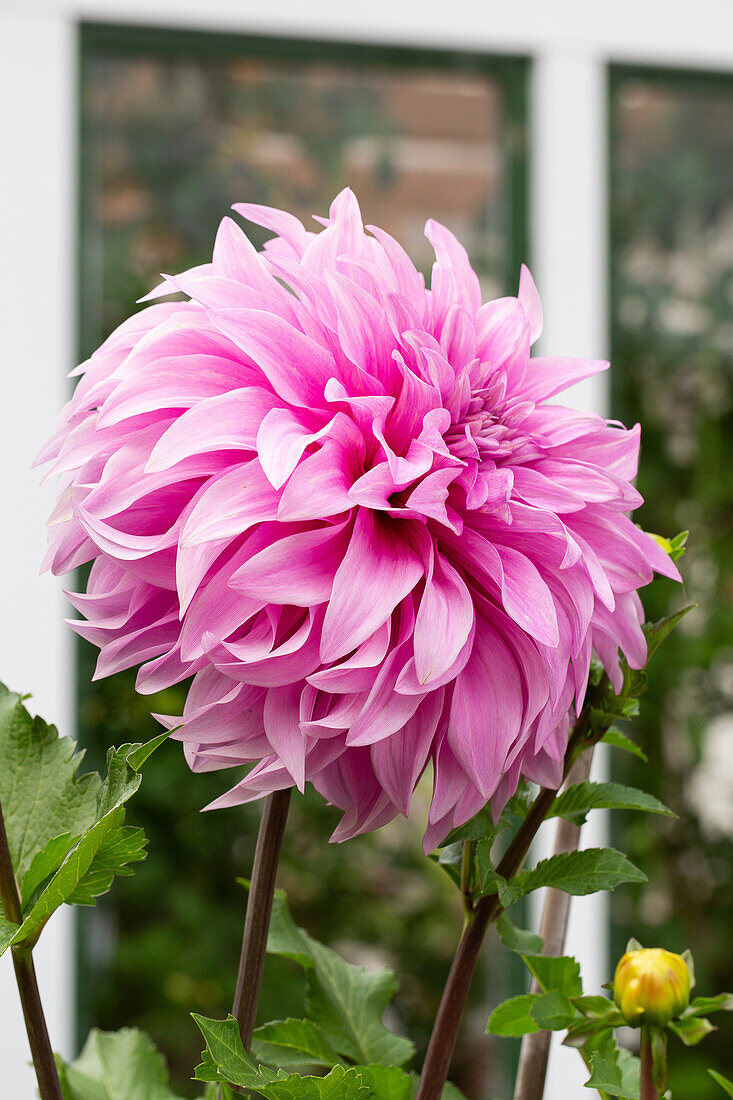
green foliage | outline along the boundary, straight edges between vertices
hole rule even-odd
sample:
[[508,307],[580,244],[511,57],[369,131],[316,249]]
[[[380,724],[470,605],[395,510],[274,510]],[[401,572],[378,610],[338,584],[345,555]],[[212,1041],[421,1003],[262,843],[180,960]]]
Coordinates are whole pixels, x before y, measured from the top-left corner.
[[90,1034],[79,1057],[68,1065],[57,1059],[64,1100],[142,1100],[181,1100],[170,1090],[168,1072],[162,1057],[145,1034],[135,1029],[124,1029],[115,1033],[105,1033],[95,1029]]
[[646,876],[628,860],[624,854],[611,848],[594,848],[557,854],[541,861],[534,868],[521,872],[507,883],[498,882],[499,897],[504,905],[509,905],[537,889],[551,887],[579,896],[602,890],[611,890],[623,883],[645,881]]
[[535,954],[540,954],[543,947],[543,940],[539,935],[530,931],[515,927],[505,911],[499,917],[496,923],[497,931],[504,945],[510,950],[520,955]]
[[636,757],[644,763],[648,762],[648,758],[644,752],[631,738],[615,727],[611,727],[606,732],[602,738],[602,742],[609,745],[620,749]]
[[194,1018],[207,1044],[202,1063],[196,1068],[196,1076],[199,1080],[229,1083],[240,1088],[252,1089],[267,1100],[368,1100],[372,1097],[382,1100],[408,1100],[410,1093],[410,1077],[398,1068],[378,1065],[371,1065],[346,1068],[338,1064],[324,1077],[304,1076],[256,1064],[248,1057],[243,1048],[236,1020],[231,1016],[223,1021],[209,1020],[194,1013]]
[[582,985],[579,965],[574,958],[567,956],[553,956],[538,955],[523,957],[526,965],[544,992],[554,991],[569,997],[578,997],[582,995]]
[[336,953],[316,941],[293,922],[283,891],[276,891],[267,948],[269,953],[288,957],[306,970],[308,981],[307,1014],[337,1052],[356,1063],[375,1063],[400,1066],[412,1057],[415,1048],[409,1040],[393,1034],[384,1027],[381,1018],[399,986],[393,972],[384,968],[372,971],[346,963]]
[[576,825],[581,825],[585,822],[588,812],[594,808],[636,810],[673,817],[678,816],[656,798],[639,789],[612,782],[594,782],[586,780],[572,785],[561,793],[555,800],[547,816],[552,817],[556,816],[564,818]]
[[492,1034],[504,1037],[519,1037],[527,1033],[539,1031],[539,1026],[533,1018],[531,1010],[540,998],[538,994],[525,994],[511,998],[500,1005],[492,1012],[488,1022],[488,1031]]
[[622,1051],[608,1053],[604,1050],[591,1054],[591,1076],[585,1084],[585,1088],[594,1088],[600,1092],[627,1100],[640,1100],[640,1072],[638,1060]]
[[728,1096],[733,1097],[733,1082],[719,1073],[712,1069],[708,1069],[708,1072],[715,1082],[718,1083]]
[[108,751],[106,776],[103,781],[96,773],[77,776],[82,757],[72,740],[58,737],[56,728],[29,714],[21,697],[0,685],[0,794],[12,860],[21,893],[23,923],[11,931],[5,919],[0,927],[0,954],[12,944],[33,947],[51,915],[63,903],[93,905],[98,896],[108,891],[115,876],[131,874],[130,864],[145,858],[146,839],[141,829],[124,826],[124,804],[141,785],[140,767],[167,737],[166,732],[145,745],[128,745]]
[[252,1048],[255,1058],[265,1063],[284,1067],[290,1065],[300,1066],[309,1065],[326,1066],[330,1067],[339,1062],[339,1057],[317,1025],[311,1020],[289,1019],[267,1023],[256,1029],[254,1034]]

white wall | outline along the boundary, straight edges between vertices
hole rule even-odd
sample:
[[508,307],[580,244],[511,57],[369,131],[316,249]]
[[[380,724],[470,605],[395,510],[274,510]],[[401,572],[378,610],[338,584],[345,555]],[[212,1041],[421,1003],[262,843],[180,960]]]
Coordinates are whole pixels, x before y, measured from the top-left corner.
[[[59,726],[61,733],[73,733],[72,637],[60,618],[66,611],[58,582],[38,575],[45,546],[45,521],[52,505],[53,488],[39,492],[37,472],[29,469],[36,452],[53,429],[67,389],[66,373],[71,367],[74,305],[71,289],[75,277],[72,262],[74,123],[74,29],[66,18],[0,17],[0,206],[2,253],[0,264],[0,314],[2,387],[0,405],[0,517],[0,677],[11,689],[32,693],[31,707]],[[73,1020],[69,992],[72,986],[73,930],[70,911],[61,911],[45,931],[35,955],[53,1044],[60,1051],[70,1052]],[[4,1069],[1,1095],[21,1100],[34,1096],[34,1077],[27,1065],[29,1054],[8,954],[0,962],[0,1044]]]

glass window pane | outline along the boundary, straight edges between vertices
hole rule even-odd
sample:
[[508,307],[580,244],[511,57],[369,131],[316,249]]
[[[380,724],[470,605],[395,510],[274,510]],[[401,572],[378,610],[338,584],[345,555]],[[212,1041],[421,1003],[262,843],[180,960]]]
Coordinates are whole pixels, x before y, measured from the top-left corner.
[[[432,257],[422,229],[429,215],[447,223],[468,247],[489,296],[515,288],[524,247],[524,63],[465,56],[190,35],[89,28],[82,33],[81,353],[86,356],[156,282],[158,273],[178,271],[209,259],[217,223],[236,200],[286,207],[307,221],[313,213],[326,214],[331,197],[348,182],[357,191],[366,223],[380,224],[403,242],[416,262],[428,273]],[[190,776],[178,746],[173,745],[150,764],[131,814],[151,836],[151,857],[82,925],[81,1029],[136,1024],[151,1032],[172,1061],[178,1089],[185,1095],[201,1044],[187,1014],[222,1015],[231,1004],[245,896],[234,877],[249,872],[259,807],[244,807],[201,817],[200,808],[232,784],[231,774]],[[424,1048],[462,917],[439,872],[427,880],[420,850],[420,806],[414,825],[399,825],[340,847],[325,843],[337,816],[311,794],[295,800],[282,867],[282,884],[292,888],[296,916],[318,937],[341,946],[350,958],[368,950],[369,958],[398,966],[403,987],[395,1008]],[[81,646],[80,715],[83,740],[100,757],[107,743],[144,740],[155,730],[148,712],[181,713],[182,689],[152,698],[135,697],[132,674],[90,684],[96,654]],[[507,1088],[499,1058],[485,1056],[485,1010],[468,1025],[459,1059],[467,1091],[474,1084],[496,1094]],[[303,990],[293,986],[291,968],[268,964],[264,1018],[298,1013]],[[248,226],[256,245],[266,234]]]
[[[698,605],[665,647],[665,661],[655,664],[649,694],[643,699],[640,726],[651,766],[625,765],[630,781],[656,785],[656,794],[682,813],[679,820],[652,827],[648,821],[629,821],[626,836],[650,881],[637,895],[625,890],[614,902],[618,933],[617,953],[630,933],[643,942],[694,950],[700,990],[728,988],[733,981],[729,934],[733,917],[733,547],[733,141],[733,81],[694,75],[618,71],[612,80],[612,334],[616,412],[627,421],[641,420],[644,430],[639,488],[647,501],[639,517],[645,528],[667,534],[690,527],[690,546],[683,563],[685,592],[664,584],[647,599],[648,614],[656,618],[684,602]],[[675,1097],[692,1100],[715,1095],[715,1085],[707,1085],[706,1066],[731,1067],[724,1040],[713,1038],[705,1047],[687,1051],[673,1079]]]

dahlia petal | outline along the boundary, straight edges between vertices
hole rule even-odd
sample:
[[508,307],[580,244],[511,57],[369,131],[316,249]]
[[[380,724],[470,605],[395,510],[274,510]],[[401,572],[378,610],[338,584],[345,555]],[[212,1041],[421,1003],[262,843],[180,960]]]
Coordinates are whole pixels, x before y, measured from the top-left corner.
[[253,600],[306,607],[326,602],[330,599],[336,572],[344,556],[349,540],[349,529],[346,523],[295,534],[279,539],[247,560],[234,572],[229,581],[230,586]]
[[299,790],[303,792],[305,784],[306,738],[300,727],[300,699],[303,685],[298,683],[271,689],[267,692],[264,705],[263,718],[265,732],[272,748],[287,769]]
[[256,387],[246,387],[202,400],[172,423],[156,443],[145,468],[150,473],[169,469],[187,457],[209,451],[238,450],[255,450],[257,433],[263,419],[277,405],[277,398],[266,390]]
[[321,649],[322,662],[329,663],[343,657],[367,638],[387,620],[396,606],[415,586],[423,573],[423,565],[406,540],[393,531],[390,523],[367,511],[362,510],[357,514],[349,547],[336,575],[324,622]]
[[468,638],[474,622],[473,602],[464,581],[441,553],[436,551],[432,568],[427,578],[415,623],[414,646],[415,671],[420,684],[427,685],[443,674],[456,660]]
[[214,324],[257,364],[273,389],[292,405],[308,409],[323,408],[325,383],[336,374],[336,366],[331,356],[316,342],[275,314],[253,309],[212,310],[210,316]]
[[529,336],[530,344],[534,344],[541,335],[543,324],[543,316],[541,302],[532,276],[526,265],[522,264],[520,274],[518,294],[518,299],[524,310],[529,326]]

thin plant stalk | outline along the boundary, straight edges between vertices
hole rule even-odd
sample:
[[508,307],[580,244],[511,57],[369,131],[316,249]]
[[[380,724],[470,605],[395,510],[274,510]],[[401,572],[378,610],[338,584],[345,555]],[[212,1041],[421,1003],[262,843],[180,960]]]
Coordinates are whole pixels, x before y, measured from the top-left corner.
[[[486,932],[503,910],[497,893],[480,898],[467,913],[466,922],[443,993],[431,1036],[415,1100],[439,1100],[447,1078],[471,982]],[[497,867],[498,874],[507,880],[521,869],[534,838],[562,784],[557,789],[541,788]],[[595,742],[589,740],[591,712],[606,690],[608,679],[604,674],[582,711],[570,735],[563,773],[564,782],[582,752]]]
[[[522,1041],[513,1100],[543,1100],[552,1036],[552,1031],[542,1030],[526,1034]],[[567,893],[550,887],[546,892],[541,922],[540,933],[544,942],[544,954],[552,956],[563,955],[569,919],[571,898]],[[553,851],[554,855],[578,850],[582,829],[561,818],[558,822]],[[592,747],[579,758],[568,777],[567,785],[587,780],[590,774],[593,751]],[[530,993],[541,993],[541,988],[534,978],[530,988]]]
[[[32,1058],[38,1084],[41,1100],[62,1100],[62,1093],[40,995],[31,949],[18,945],[11,948],[12,959]],[[2,810],[0,805],[0,899],[5,918],[15,924],[20,924],[22,920],[21,904],[13,867]]]
[[237,1019],[244,1049],[250,1051],[262,979],[277,870],[292,790],[286,789],[269,794],[265,801],[259,829],[247,906],[238,974],[232,1012]]
[[647,1027],[643,1027],[641,1031],[641,1089],[640,1094],[641,1100],[658,1100],[658,1093],[653,1080],[653,1060],[651,1038]]

